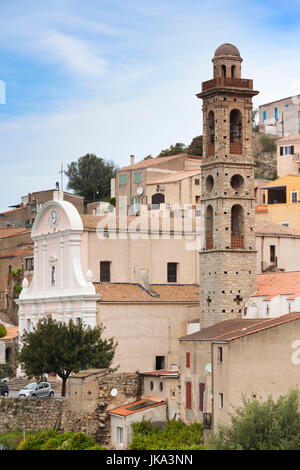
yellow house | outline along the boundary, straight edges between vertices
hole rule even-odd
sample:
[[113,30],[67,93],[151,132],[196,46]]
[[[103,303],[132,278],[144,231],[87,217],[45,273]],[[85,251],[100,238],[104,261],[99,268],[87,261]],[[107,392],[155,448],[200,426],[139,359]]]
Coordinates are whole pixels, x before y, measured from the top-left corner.
[[265,191],[266,211],[264,215],[265,220],[274,223],[288,226],[289,227],[300,229],[300,176],[289,174],[268,183],[265,187]]

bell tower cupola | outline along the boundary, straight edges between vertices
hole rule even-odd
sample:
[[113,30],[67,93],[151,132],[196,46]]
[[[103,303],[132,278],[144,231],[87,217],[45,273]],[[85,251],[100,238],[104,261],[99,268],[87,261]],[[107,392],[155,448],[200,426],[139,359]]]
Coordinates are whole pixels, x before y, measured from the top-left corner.
[[253,89],[253,80],[241,78],[241,67],[242,59],[236,46],[226,43],[216,49],[213,59],[213,78],[202,83],[202,92],[196,95],[203,100],[203,144],[201,205],[204,219],[203,241],[200,253],[200,316],[201,328],[206,327],[230,318],[243,318],[244,304],[256,289],[256,260],[254,206],[254,163],[252,151],[252,97],[259,93]]

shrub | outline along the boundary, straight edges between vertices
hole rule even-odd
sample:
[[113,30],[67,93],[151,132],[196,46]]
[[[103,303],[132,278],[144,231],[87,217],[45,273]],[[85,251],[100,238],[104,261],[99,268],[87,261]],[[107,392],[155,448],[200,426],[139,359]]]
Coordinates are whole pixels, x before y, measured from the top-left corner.
[[270,396],[264,403],[255,399],[247,399],[243,396],[243,405],[235,409],[235,413],[231,415],[231,424],[227,426],[223,425],[219,427],[217,432],[209,439],[208,445],[210,449],[221,450],[300,450],[300,423],[299,402],[299,392],[296,390],[291,390],[287,395],[279,397],[276,403]]
[[0,338],[5,337],[7,333],[7,331],[5,327],[6,326],[0,325]]
[[262,147],[262,151],[267,153],[268,152],[272,153],[272,152],[276,151],[276,144],[274,138],[266,134],[262,134],[259,138],[259,142]]
[[167,422],[162,429],[157,425],[152,425],[150,420],[143,420],[139,422],[132,423],[133,436],[129,448],[131,450],[204,450],[203,439],[203,423],[193,423],[189,425],[186,424],[181,421],[172,420]]
[[85,434],[81,432],[77,433],[72,432],[58,433],[53,430],[48,430],[39,432],[32,436],[29,436],[26,440],[21,442],[17,449],[20,450],[103,450],[105,449],[99,446],[92,438]]

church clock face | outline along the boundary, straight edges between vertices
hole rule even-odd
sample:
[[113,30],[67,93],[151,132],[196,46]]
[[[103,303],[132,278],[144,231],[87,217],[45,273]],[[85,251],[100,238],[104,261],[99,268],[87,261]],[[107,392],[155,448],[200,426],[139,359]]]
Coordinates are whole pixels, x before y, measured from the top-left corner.
[[54,208],[51,212],[49,219],[49,220],[51,226],[56,226],[58,221],[58,215],[56,210]]

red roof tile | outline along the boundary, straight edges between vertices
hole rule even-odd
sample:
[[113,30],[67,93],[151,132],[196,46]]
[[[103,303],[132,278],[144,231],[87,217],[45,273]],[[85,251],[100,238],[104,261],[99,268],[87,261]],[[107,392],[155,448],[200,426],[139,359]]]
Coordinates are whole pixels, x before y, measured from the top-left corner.
[[126,167],[120,168],[122,169],[116,171],[120,172],[130,170],[147,168],[151,166],[154,166],[161,163],[168,161],[173,160],[180,157],[186,156],[188,155],[183,153],[183,154],[174,155],[170,156],[155,158],[151,158],[147,159]]
[[[147,410],[148,409],[159,406],[164,405],[168,402],[162,398],[160,402],[155,402],[151,400],[147,400],[143,399],[114,409],[108,411],[109,414],[113,414],[122,416],[126,416],[131,415],[138,412]],[[134,407],[138,407],[138,405],[142,405],[146,403],[149,403],[149,406],[140,406],[142,407],[134,410],[130,410],[129,408]]]
[[296,298],[294,297],[300,296],[300,271],[295,271],[291,272],[285,272],[275,273],[261,274],[257,275],[257,291],[253,295],[253,297],[264,297],[266,301],[271,299],[279,295],[290,295],[289,299]]
[[10,327],[6,327],[6,331],[7,333],[5,337],[0,338],[0,342],[2,340],[11,340],[17,337],[18,337],[19,331],[19,327],[17,326],[14,326]]

